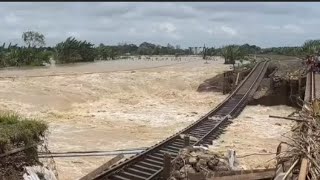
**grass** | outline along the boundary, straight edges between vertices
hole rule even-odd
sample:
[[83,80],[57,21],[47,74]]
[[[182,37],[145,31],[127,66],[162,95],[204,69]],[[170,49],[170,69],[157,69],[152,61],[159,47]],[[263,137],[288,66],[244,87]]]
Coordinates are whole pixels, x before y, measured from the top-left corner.
[[46,123],[33,119],[23,118],[20,116],[14,113],[5,112],[3,113],[4,112],[0,113],[0,153],[2,153],[16,147],[27,146],[36,143],[40,142],[42,137],[44,137],[46,131],[48,127]]

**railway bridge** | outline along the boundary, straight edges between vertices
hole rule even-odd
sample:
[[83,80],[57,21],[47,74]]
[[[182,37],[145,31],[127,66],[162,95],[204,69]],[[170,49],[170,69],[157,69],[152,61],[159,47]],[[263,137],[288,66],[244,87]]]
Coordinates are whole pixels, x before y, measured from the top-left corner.
[[270,61],[262,61],[257,63],[250,73],[247,76],[227,98],[215,108],[202,117],[198,120],[179,132],[138,154],[129,158],[102,171],[93,177],[88,179],[97,180],[107,179],[114,180],[142,180],[161,179],[164,171],[164,160],[166,156],[174,158],[178,156],[179,150],[188,145],[197,145],[212,144],[212,140],[216,139],[221,134],[221,129],[231,122],[230,119],[237,117],[245,107],[257,89],[267,70]]

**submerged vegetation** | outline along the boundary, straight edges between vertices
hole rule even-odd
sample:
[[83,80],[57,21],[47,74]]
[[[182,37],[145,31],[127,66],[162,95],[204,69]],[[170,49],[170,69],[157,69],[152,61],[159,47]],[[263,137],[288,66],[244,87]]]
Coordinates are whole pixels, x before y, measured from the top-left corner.
[[95,57],[95,54],[93,46],[90,42],[77,40],[74,38],[70,37],[66,39],[67,40],[56,45],[55,50],[56,59],[58,63],[64,63],[83,62],[87,62],[94,61]]

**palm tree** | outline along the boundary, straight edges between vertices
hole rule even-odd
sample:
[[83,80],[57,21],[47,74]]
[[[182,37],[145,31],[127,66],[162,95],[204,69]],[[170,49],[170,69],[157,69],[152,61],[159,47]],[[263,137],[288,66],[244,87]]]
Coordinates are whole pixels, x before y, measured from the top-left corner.
[[222,54],[221,54],[225,59],[225,64],[233,64],[233,68],[234,67],[236,59],[237,60],[238,60],[242,59],[245,55],[245,54],[238,45],[229,45],[222,48]]
[[304,43],[302,48],[304,53],[308,55],[310,55],[318,53],[320,49],[320,40],[309,40]]

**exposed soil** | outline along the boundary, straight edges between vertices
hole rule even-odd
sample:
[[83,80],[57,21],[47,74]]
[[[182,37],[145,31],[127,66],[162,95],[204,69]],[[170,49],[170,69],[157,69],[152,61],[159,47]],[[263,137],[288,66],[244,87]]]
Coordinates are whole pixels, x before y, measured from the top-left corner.
[[197,90],[199,92],[222,92],[223,90],[223,84],[224,78],[223,74],[219,74],[211,78],[207,79],[201,84],[199,86]]
[[0,161],[0,180],[18,180],[23,179],[23,175],[25,171],[24,168],[26,166],[38,165],[40,164],[34,157],[34,151],[30,149],[31,150],[23,151],[19,152],[13,155],[2,157]]

